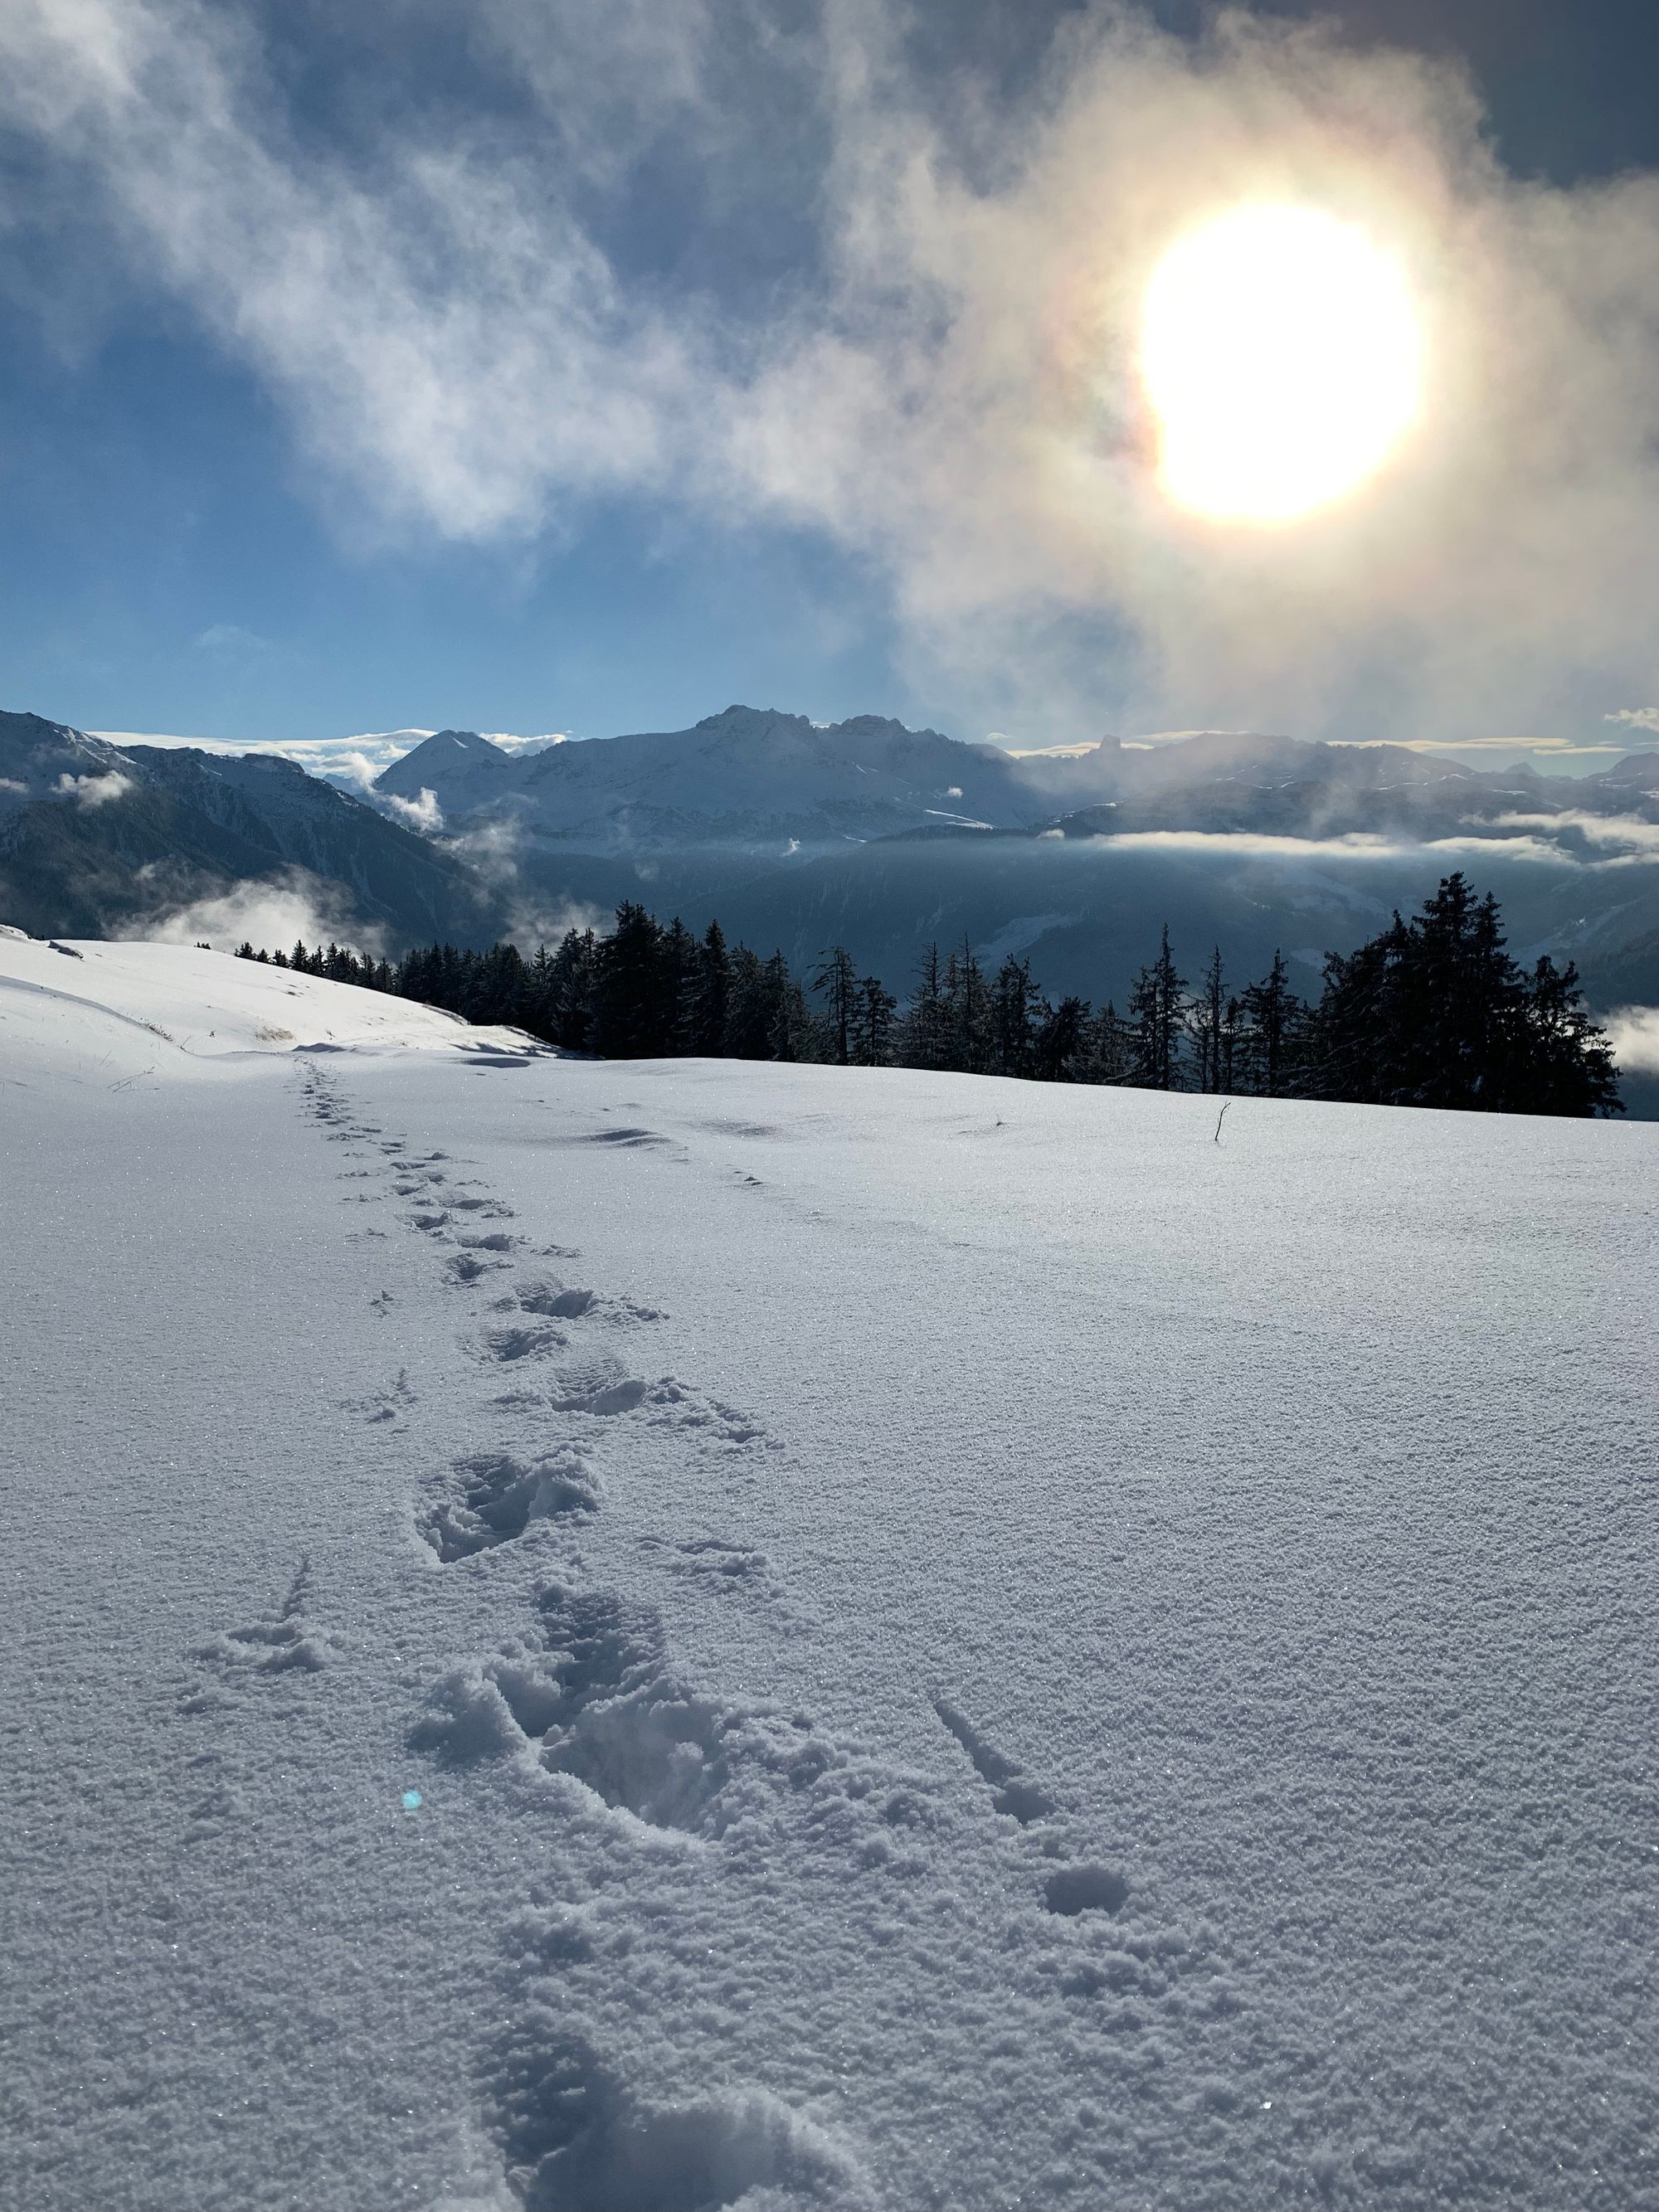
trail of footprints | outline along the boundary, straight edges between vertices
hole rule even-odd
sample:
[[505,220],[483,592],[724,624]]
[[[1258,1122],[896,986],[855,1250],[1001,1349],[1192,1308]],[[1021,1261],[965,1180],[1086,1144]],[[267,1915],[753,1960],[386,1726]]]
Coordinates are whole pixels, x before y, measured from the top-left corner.
[[[507,1205],[464,1181],[441,1150],[420,1154],[350,1112],[328,1075],[313,1067],[306,1077],[307,1107],[332,1142],[377,1146],[409,1229],[442,1249],[441,1282],[472,1302],[459,1335],[463,1350],[506,1386],[493,1402],[502,1413],[554,1418],[562,1431],[548,1449],[485,1447],[459,1456],[421,1486],[413,1523],[442,1571],[486,1571],[489,1553],[533,1540],[548,1546],[549,1569],[518,1632],[441,1680],[410,1729],[410,1747],[453,1771],[508,1760],[556,1805],[601,1804],[611,1815],[716,1850],[758,1823],[779,1842],[836,1854],[872,1879],[925,1876],[930,1838],[951,1826],[949,1770],[907,1773],[817,1727],[809,1715],[735,1702],[702,1691],[674,1662],[657,1609],[589,1580],[570,1542],[603,1516],[600,1442],[620,1424],[671,1429],[702,1447],[751,1453],[777,1447],[740,1412],[666,1376],[651,1382],[630,1371],[616,1347],[658,1312],[523,1263],[577,1258],[567,1247],[530,1251]],[[757,2185],[781,2192],[767,2203],[864,2203],[860,2176],[830,2139],[763,2093],[658,2111],[619,2081],[586,2043],[533,1999],[547,1957],[524,1962],[520,2012],[483,2063],[483,2080],[512,2194],[532,2212],[599,2212],[615,2199],[677,2212],[731,2203]],[[1118,2002],[1118,2028],[1141,2024],[1133,2004],[1170,1995],[1187,1965],[1181,1941],[1116,1924],[1132,1902],[1125,1873],[1076,1849],[1060,1797],[991,1742],[943,1690],[932,1701],[939,1725],[987,1792],[987,1814],[1030,1863],[1038,1905],[1054,1920],[1106,1938],[1060,1952],[1053,1973],[1065,1998]],[[219,1638],[197,1656],[218,1681],[326,1664],[331,1644],[309,1620],[309,1571],[305,1563],[274,1618]],[[719,1601],[780,1602],[781,1584],[763,1552],[724,1537],[685,1540],[641,1539],[674,1576]],[[402,1426],[416,1395],[402,1369],[394,1383],[358,1408],[367,1421]],[[614,1143],[648,1141],[649,1131],[611,1132]]]

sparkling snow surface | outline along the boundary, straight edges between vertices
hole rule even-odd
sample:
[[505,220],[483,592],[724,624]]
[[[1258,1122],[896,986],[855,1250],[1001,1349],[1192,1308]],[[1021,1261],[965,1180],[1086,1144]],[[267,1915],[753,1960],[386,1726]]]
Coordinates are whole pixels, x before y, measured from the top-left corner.
[[1237,1102],[1221,1134],[1208,1102],[897,1073],[529,1058],[416,1009],[301,979],[275,1016],[271,973],[185,949],[81,946],[85,960],[0,939],[4,1684],[0,1684],[0,2203],[29,2211],[698,2212],[704,2207],[961,2208],[1635,2207],[1656,2202],[1654,1316],[1659,1128]]

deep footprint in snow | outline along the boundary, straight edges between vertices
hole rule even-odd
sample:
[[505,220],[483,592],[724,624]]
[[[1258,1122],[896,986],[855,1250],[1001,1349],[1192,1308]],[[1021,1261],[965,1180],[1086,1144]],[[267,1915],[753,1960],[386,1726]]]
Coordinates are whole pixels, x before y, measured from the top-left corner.
[[470,1344],[475,1356],[488,1363],[507,1364],[544,1358],[566,1348],[569,1340],[562,1331],[544,1321],[515,1324],[504,1324],[487,1328]]
[[856,2162],[823,2130],[768,2092],[751,2088],[708,2092],[688,2102],[658,2103],[640,2095],[547,2005],[532,2002],[488,2053],[481,2071],[484,2100],[513,2196],[526,2212],[711,2212],[750,2200],[781,2212],[796,2207],[860,2212],[872,2201]]
[[551,1317],[568,1319],[591,1318],[613,1326],[626,1328],[664,1319],[661,1310],[633,1300],[602,1295],[588,1287],[567,1285],[549,1279],[523,1284],[514,1294],[514,1302],[520,1310]]
[[445,1261],[443,1273],[446,1280],[452,1287],[470,1287],[490,1273],[501,1271],[508,1266],[508,1261],[501,1257],[476,1251],[459,1250]]
[[902,1776],[817,1732],[809,1718],[699,1693],[669,1663],[660,1617],[653,1608],[610,1591],[558,1582],[541,1593],[535,1629],[489,1659],[454,1671],[437,1686],[410,1737],[410,1746],[456,1767],[517,1757],[532,1758],[543,1773],[575,1780],[605,1807],[653,1826],[715,1841],[739,1815],[746,1826],[796,1823],[817,1850],[831,1844],[868,1870],[913,1871],[902,1832],[933,1826],[936,1814],[924,1778]]
[[417,1531],[446,1565],[522,1536],[534,1521],[559,1522],[590,1515],[599,1508],[599,1485],[579,1451],[568,1449],[525,1461],[506,1452],[471,1455],[456,1460],[447,1474],[431,1486],[437,1494],[417,1520]]

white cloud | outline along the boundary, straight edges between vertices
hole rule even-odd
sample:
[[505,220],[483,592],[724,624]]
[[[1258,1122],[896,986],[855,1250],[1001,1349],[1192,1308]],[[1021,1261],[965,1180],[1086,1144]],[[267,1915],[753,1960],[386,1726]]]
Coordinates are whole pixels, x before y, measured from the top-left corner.
[[1081,842],[1102,854],[1119,851],[1177,851],[1291,863],[1315,860],[1394,861],[1425,858],[1455,867],[1469,860],[1539,861],[1556,866],[1571,862],[1572,855],[1546,838],[1528,836],[1449,837],[1419,841],[1368,833],[1310,838],[1243,832],[1170,830],[1102,835]]
[[[544,146],[479,116],[394,131],[368,151],[299,143],[246,15],[198,0],[14,0],[0,21],[0,112],[100,185],[131,263],[183,300],[279,397],[344,530],[379,526],[477,542],[568,527],[594,498],[641,495],[724,523],[766,520],[824,531],[886,574],[916,681],[974,727],[1011,720],[1040,739],[1101,724],[1103,624],[1129,656],[1110,711],[1127,726],[1230,721],[1347,735],[1397,726],[1424,744],[1583,719],[1586,698],[1652,696],[1659,674],[1646,583],[1659,562],[1659,179],[1638,174],[1563,191],[1505,173],[1469,85],[1448,64],[1236,10],[1187,41],[1110,0],[1066,17],[1048,63],[1020,94],[915,74],[901,11],[884,0],[748,1],[740,15],[749,77],[733,77],[726,10],[635,1],[599,11],[480,0],[478,35],[544,110]],[[1134,367],[1138,301],[1164,245],[1208,214],[1253,198],[1309,198],[1364,227],[1406,265],[1424,315],[1431,398],[1421,428],[1370,489],[1294,529],[1231,532],[1175,516],[1159,494]],[[728,313],[684,275],[626,282],[599,242],[639,161],[667,147],[733,199],[790,192],[805,275]],[[769,91],[817,102],[786,174],[761,140]]]
[[345,902],[338,887],[295,867],[272,880],[241,882],[223,896],[204,899],[147,920],[142,933],[162,942],[179,944],[211,943],[216,949],[232,950],[246,939],[258,949],[287,950],[299,939],[310,946],[332,941],[380,958],[387,953],[382,933],[363,923]]
[[98,775],[76,775],[68,772],[60,773],[55,787],[58,793],[71,798],[77,807],[88,810],[101,807],[120,799],[134,787],[132,778],[118,770],[112,769]]
[[1659,825],[1635,817],[1603,817],[1571,810],[1552,813],[1508,813],[1498,817],[1495,827],[1533,830],[1545,836],[1559,838],[1563,833],[1575,835],[1593,846],[1605,848],[1621,858],[1659,859]]
[[191,302],[227,346],[253,362],[288,405],[308,449],[390,520],[467,540],[533,531],[584,494],[660,475],[693,340],[620,292],[604,258],[571,217],[547,168],[415,133],[367,175],[291,139],[247,21],[193,0],[14,0],[0,27],[0,109],[100,181],[123,235],[169,288]]
[[194,650],[230,659],[244,659],[261,658],[276,650],[272,642],[256,633],[236,624],[218,623],[210,626],[198,634],[193,641]]
[[376,794],[377,803],[404,825],[426,836],[434,836],[442,830],[445,819],[432,788],[422,787],[416,800],[410,801],[391,793]]
[[1659,707],[1617,710],[1604,716],[1606,721],[1650,732],[1659,732]]
[[1659,1074],[1659,1007],[1627,1006],[1614,1012],[1606,1024],[1616,1061],[1626,1072]]

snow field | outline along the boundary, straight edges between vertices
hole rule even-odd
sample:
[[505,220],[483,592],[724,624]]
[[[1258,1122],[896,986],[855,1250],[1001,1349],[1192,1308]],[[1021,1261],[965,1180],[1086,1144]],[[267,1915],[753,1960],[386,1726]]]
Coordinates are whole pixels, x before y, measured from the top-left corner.
[[177,1066],[118,1091],[9,1063],[6,1304],[29,1348],[9,1432],[8,1762],[21,1778],[4,1900],[15,1975],[4,2075],[21,2204],[437,2206],[595,2212],[875,2206],[1632,2205],[1654,2185],[1651,1218],[1656,1154],[1646,1129],[1238,1103],[1216,1146],[1206,1102],[916,1076],[685,1062],[623,1065],[410,1054],[248,1058],[208,1086]]

